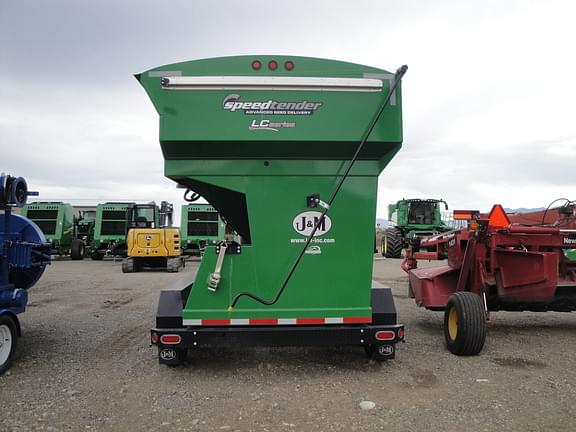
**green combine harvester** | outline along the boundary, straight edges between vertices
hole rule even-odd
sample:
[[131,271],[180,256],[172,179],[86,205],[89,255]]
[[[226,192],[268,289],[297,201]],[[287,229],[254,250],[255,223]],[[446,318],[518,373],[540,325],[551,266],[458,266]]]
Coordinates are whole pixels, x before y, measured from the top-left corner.
[[217,211],[209,204],[200,204],[184,204],[181,209],[181,233],[183,254],[200,256],[206,245],[215,244],[220,241],[224,240],[225,236],[226,225]]
[[448,211],[448,205],[444,200],[430,199],[403,199],[395,203],[388,205],[388,214],[389,226],[385,229],[381,245],[381,254],[388,258],[400,258],[403,248],[408,247],[410,243],[424,237],[431,236],[443,232],[449,231],[451,228],[444,223],[442,219],[442,203],[444,209]]
[[52,245],[52,253],[62,256],[69,255],[74,260],[81,260],[85,257],[86,244],[84,240],[76,235],[76,222],[72,205],[61,202],[33,202],[23,206],[21,210],[21,215],[33,221],[42,231],[46,239]]
[[402,146],[401,80],[406,66],[393,73],[371,67],[331,60],[285,56],[244,56],[198,60],[162,66],[137,75],[160,116],[160,142],[165,160],[165,175],[189,191],[205,198],[241,238],[240,242],[226,240],[207,247],[195,279],[183,280],[181,288],[161,291],[155,326],[151,331],[151,342],[157,345],[160,363],[177,364],[184,360],[188,351],[215,346],[245,346],[344,345],[362,346],[376,361],[394,358],[396,343],[404,340],[404,327],[398,323],[391,290],[372,283],[374,230],[378,176]]

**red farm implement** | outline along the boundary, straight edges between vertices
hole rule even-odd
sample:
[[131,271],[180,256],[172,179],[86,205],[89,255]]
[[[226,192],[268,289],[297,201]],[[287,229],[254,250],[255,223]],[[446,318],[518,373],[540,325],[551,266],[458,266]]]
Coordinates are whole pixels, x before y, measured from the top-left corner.
[[[487,322],[491,311],[576,311],[576,262],[568,258],[567,250],[576,248],[576,206],[571,203],[561,210],[559,219],[552,225],[531,226],[512,223],[500,205],[495,205],[488,216],[482,216],[476,211],[454,212],[455,219],[465,219],[469,221],[467,227],[422,239],[416,239],[408,249],[402,267],[409,275],[409,292],[419,306],[435,311],[444,310],[444,331],[447,347],[453,353],[459,355],[476,355],[482,350],[485,339]],[[446,264],[438,267],[417,268],[417,260],[446,260]]]

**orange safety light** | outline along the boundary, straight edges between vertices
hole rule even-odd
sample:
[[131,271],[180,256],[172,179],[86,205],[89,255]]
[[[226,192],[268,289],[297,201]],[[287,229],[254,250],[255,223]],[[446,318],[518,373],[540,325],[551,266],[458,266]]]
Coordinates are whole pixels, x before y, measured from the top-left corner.
[[489,214],[488,219],[488,225],[492,227],[498,228],[502,228],[506,227],[510,225],[510,221],[506,213],[501,205],[497,204],[493,206],[493,207]]
[[469,220],[476,219],[479,215],[479,211],[475,210],[454,210],[453,213],[453,219],[456,220]]

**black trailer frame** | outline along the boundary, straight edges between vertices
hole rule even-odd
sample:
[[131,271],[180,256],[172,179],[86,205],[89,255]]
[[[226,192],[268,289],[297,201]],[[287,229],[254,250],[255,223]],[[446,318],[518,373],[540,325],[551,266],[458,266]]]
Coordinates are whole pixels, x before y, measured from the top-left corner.
[[182,279],[173,289],[161,291],[156,320],[156,328],[151,329],[151,345],[157,345],[159,362],[163,364],[176,365],[182,363],[186,358],[188,351],[212,347],[239,347],[334,346],[363,346],[370,357],[378,361],[394,359],[396,350],[396,344],[405,341],[404,325],[397,323],[397,316],[391,290],[373,282],[371,294],[372,310],[372,324],[283,325],[219,326],[184,326],[182,319],[183,307],[193,284]]

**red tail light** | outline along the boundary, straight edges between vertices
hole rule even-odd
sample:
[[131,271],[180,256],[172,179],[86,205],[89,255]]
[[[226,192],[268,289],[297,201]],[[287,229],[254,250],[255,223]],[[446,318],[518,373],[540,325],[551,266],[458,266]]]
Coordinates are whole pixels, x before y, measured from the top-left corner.
[[268,62],[268,68],[273,71],[277,69],[278,67],[278,63],[274,60],[272,60]]
[[375,333],[375,337],[377,340],[384,341],[394,340],[396,338],[396,334],[392,331],[379,331]]
[[295,66],[293,62],[291,61],[287,61],[284,63],[284,67],[287,71],[291,71],[293,70]]
[[260,70],[261,68],[262,64],[259,60],[255,60],[251,62],[252,69],[256,70]]
[[181,341],[181,336],[179,335],[169,334],[165,334],[160,337],[160,341],[162,344],[169,345],[175,345],[180,343]]
[[399,329],[398,330],[398,338],[403,339],[404,337],[404,330],[405,329],[401,328]]
[[159,339],[158,336],[158,334],[154,333],[152,333],[151,336],[151,343],[153,344],[157,344]]

